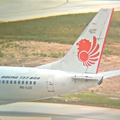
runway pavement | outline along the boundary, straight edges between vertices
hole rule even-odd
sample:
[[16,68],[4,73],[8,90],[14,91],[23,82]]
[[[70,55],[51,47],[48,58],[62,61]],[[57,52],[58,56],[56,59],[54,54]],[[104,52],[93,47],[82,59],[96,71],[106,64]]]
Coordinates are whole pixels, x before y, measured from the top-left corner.
[[[54,104],[48,103],[33,103],[29,102],[31,103],[17,103],[6,105],[1,105],[0,108],[0,120],[22,120],[20,119],[29,120],[114,120],[119,120],[120,118],[120,110],[118,109],[102,108],[98,107],[94,107],[77,105]],[[29,19],[44,17],[56,15],[66,14],[73,13],[77,13],[88,12],[99,11],[100,8],[115,8],[115,10],[120,10],[120,1],[110,2],[96,1],[98,2],[87,0],[59,0],[61,1],[55,0],[5,0],[1,0],[0,3],[0,22],[9,21],[15,21]]]
[[61,1],[55,0],[1,0],[0,3],[0,22],[10,21],[14,21],[30,19],[36,18],[45,17],[51,16],[64,14],[77,13],[90,12],[97,11],[97,12],[102,8],[115,8],[115,10],[120,10],[120,1],[104,1],[86,0],[59,0]]
[[22,103],[17,103],[6,105],[1,105],[0,108],[0,119],[3,120],[18,120],[22,118],[22,119],[27,120],[63,120],[119,120],[120,118],[120,109],[114,109],[108,108],[96,107],[86,106],[78,105],[60,104],[48,103],[44,103],[24,102]]

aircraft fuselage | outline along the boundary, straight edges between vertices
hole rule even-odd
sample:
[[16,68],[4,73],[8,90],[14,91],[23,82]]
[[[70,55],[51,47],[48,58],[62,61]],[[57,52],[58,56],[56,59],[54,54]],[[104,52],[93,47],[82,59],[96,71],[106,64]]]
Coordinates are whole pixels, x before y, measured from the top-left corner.
[[[63,71],[57,70],[39,69],[35,68],[17,67],[0,67],[0,72],[1,70],[0,77],[0,101],[9,101],[7,102],[27,101],[38,100],[47,98],[64,94],[74,93],[75,92],[83,90],[92,86],[94,86],[98,85],[98,80],[89,80],[85,79],[77,80],[72,78],[73,74],[74,74],[75,77],[77,75],[74,73],[70,73]],[[82,74],[78,74],[81,75],[82,77]]]

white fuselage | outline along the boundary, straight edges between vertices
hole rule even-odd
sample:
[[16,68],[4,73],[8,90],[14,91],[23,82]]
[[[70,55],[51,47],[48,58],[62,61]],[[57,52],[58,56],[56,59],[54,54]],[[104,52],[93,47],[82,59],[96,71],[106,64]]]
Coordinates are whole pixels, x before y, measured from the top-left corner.
[[[76,80],[71,77],[78,75],[74,73],[70,73],[63,71],[56,70],[42,69],[35,68],[17,67],[0,67],[0,101],[3,102],[8,102],[27,101],[38,100],[47,98],[59,95],[73,93],[78,91],[83,90],[90,87],[98,85],[98,80],[88,80],[90,81],[84,80]],[[81,75],[83,74],[78,74]]]

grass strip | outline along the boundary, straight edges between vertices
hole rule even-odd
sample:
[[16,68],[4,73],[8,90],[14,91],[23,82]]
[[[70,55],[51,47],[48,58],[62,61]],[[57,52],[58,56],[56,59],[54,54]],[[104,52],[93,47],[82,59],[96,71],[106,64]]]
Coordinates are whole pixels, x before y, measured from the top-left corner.
[[85,105],[98,106],[107,107],[116,108],[120,109],[120,99],[112,99],[109,97],[98,94],[94,92],[80,92],[82,93],[74,94],[65,95],[58,97],[53,98],[46,100],[43,101],[50,102],[62,103],[69,104],[76,104]]

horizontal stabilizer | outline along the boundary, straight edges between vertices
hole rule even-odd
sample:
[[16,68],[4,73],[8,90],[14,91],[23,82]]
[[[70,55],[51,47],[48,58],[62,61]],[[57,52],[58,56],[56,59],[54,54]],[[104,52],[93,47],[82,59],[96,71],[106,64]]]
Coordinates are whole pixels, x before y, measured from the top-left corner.
[[72,77],[72,79],[77,80],[87,80],[85,81],[90,80],[99,80],[103,77],[99,76],[93,76],[95,75],[92,76],[89,75],[85,76],[76,76]]
[[104,77],[102,78],[107,78],[115,76],[120,75],[120,70],[116,70],[112,71],[104,72],[98,73]]

